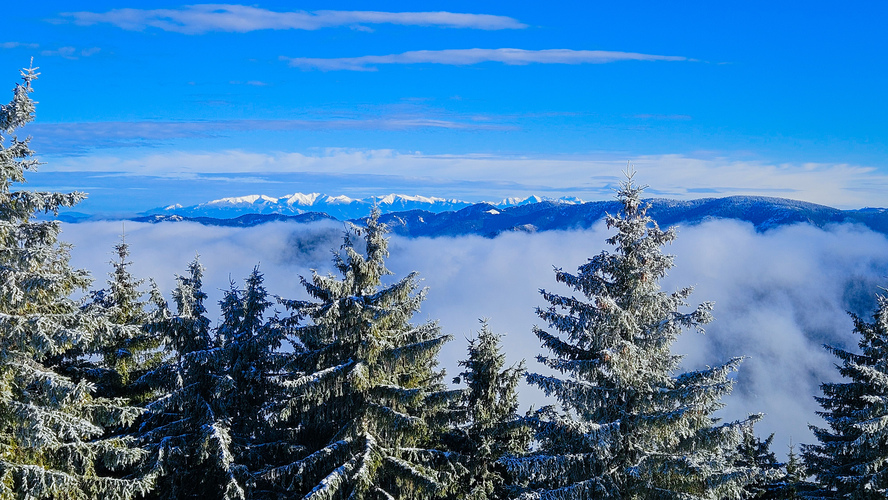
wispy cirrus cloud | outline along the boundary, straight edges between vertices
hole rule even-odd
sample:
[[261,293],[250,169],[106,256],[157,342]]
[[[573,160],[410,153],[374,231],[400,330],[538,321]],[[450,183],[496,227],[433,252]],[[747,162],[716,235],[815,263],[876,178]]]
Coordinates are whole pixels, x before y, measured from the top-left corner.
[[25,48],[29,48],[33,49],[39,47],[39,44],[35,43],[11,42],[0,42],[0,48],[4,49]]
[[98,53],[102,50],[97,47],[93,47],[84,49],[80,49],[70,46],[65,46],[57,49],[43,50],[40,54],[48,57],[57,56],[73,60],[79,59],[81,57],[89,57]]
[[[81,154],[90,150],[102,148],[155,146],[176,139],[223,137],[234,133],[256,131],[319,130],[399,130],[422,129],[479,130],[508,130],[516,127],[503,124],[442,118],[418,115],[360,116],[332,119],[231,120],[166,122],[156,121],[124,122],[40,123],[28,125],[27,132],[36,135],[33,143],[42,153],[57,154]],[[248,86],[259,84],[247,82]]]
[[[80,48],[69,46],[65,46],[54,49],[45,49],[40,51],[40,56],[53,57],[61,57],[74,60],[83,57],[88,57],[97,54],[102,50],[98,47]],[[34,50],[42,47],[37,43],[11,42],[0,42],[0,49],[30,49]]]
[[250,80],[248,81],[230,81],[229,83],[233,85],[244,85],[261,87],[270,85],[266,82],[255,80]]
[[637,115],[632,115],[632,117],[644,120],[674,121],[687,121],[692,119],[691,115],[679,114],[635,114]]
[[290,66],[306,69],[365,71],[376,71],[375,65],[390,64],[420,64],[471,65],[489,62],[495,62],[511,65],[546,64],[599,64],[623,61],[694,61],[684,56],[669,56],[617,51],[558,49],[530,50],[510,48],[489,49],[473,48],[467,49],[427,50],[411,51],[398,54],[377,55],[343,58],[297,58],[281,56],[281,60],[287,61]]
[[105,12],[63,12],[59,21],[71,21],[80,25],[110,24],[123,29],[137,31],[153,28],[185,34],[201,34],[214,31],[242,33],[259,30],[314,30],[333,27],[384,24],[491,30],[520,29],[528,27],[514,18],[496,15],[443,12],[397,12],[320,10],[316,11],[273,11],[251,6],[232,4],[200,4],[186,6],[176,9],[135,9],[131,8],[115,9]]

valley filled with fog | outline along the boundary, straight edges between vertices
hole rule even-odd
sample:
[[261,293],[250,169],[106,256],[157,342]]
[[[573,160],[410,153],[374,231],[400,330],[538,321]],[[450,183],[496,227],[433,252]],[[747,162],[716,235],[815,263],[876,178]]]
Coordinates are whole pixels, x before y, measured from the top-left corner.
[[[819,229],[802,223],[757,233],[751,224],[722,219],[679,228],[678,239],[664,251],[675,256],[675,265],[663,283],[666,292],[689,285],[696,286],[689,305],[714,300],[714,319],[704,335],[686,331],[675,345],[675,352],[685,354],[684,369],[719,364],[734,356],[748,356],[741,367],[734,390],[720,416],[735,420],[749,413],[765,412],[766,416],[755,428],[760,436],[776,433],[773,450],[783,457],[788,443],[813,443],[807,423],[822,425],[815,412],[820,409],[815,400],[821,382],[838,380],[834,357],[821,347],[824,342],[857,351],[848,310],[870,319],[881,286],[888,286],[888,237],[859,226],[840,225]],[[427,238],[391,237],[389,265],[396,279],[417,270],[429,294],[415,323],[434,318],[455,339],[442,350],[441,361],[451,379],[458,372],[457,361],[465,356],[466,340],[477,332],[480,318],[488,318],[493,331],[506,334],[504,344],[510,363],[525,359],[528,371],[539,371],[543,367],[534,359],[542,350],[531,330],[534,324],[545,327],[534,313],[535,307],[544,305],[538,289],[569,293],[554,280],[553,266],[572,272],[588,258],[608,248],[604,240],[612,233],[600,222],[590,230],[503,234],[493,239],[474,236]],[[187,222],[153,224],[115,221],[65,224],[61,239],[73,244],[72,264],[92,272],[96,288],[104,287],[114,245],[125,230],[135,276],[154,279],[168,300],[176,273],[182,273],[197,253],[206,269],[204,289],[209,295],[210,318],[218,318],[218,302],[232,279],[240,285],[256,264],[265,275],[268,292],[286,298],[305,298],[299,276],[310,277],[312,268],[323,274],[333,271],[330,255],[341,246],[344,226],[336,221],[307,224],[273,223],[247,228],[209,227]],[[522,409],[554,403],[537,390],[521,386]]]

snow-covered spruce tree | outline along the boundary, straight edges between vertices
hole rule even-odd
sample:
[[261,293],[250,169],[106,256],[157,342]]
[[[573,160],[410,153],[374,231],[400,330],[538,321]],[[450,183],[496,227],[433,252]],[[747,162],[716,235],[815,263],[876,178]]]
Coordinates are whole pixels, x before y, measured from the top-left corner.
[[824,418],[829,428],[811,427],[820,444],[803,446],[803,457],[808,470],[814,474],[822,489],[814,495],[824,498],[838,498],[859,500],[884,499],[888,496],[888,296],[878,295],[878,306],[871,323],[853,315],[855,330],[860,336],[860,355],[832,346],[824,346],[843,362],[838,369],[847,382],[821,384],[823,396],[815,398],[824,410],[817,413]]
[[[302,448],[292,442],[289,432],[281,432],[272,426],[270,418],[287,398],[286,374],[281,372],[291,356],[279,351],[285,339],[285,331],[276,315],[269,318],[264,317],[271,303],[263,283],[264,278],[257,267],[246,280],[246,287],[242,291],[233,284],[221,302],[222,321],[216,331],[230,385],[224,396],[230,423],[230,432],[235,462],[254,475],[274,465],[291,461]],[[253,497],[269,496],[273,487],[259,482]]]
[[460,479],[455,498],[482,500],[508,498],[510,493],[508,481],[498,460],[503,457],[512,457],[528,453],[532,438],[532,429],[516,413],[518,408],[517,387],[524,371],[524,361],[505,369],[505,356],[501,349],[501,337],[490,330],[486,321],[482,321],[482,326],[477,338],[470,340],[468,350],[468,358],[458,363],[465,368],[456,382],[463,381],[467,386],[463,393],[463,407],[467,422],[450,433],[449,448],[461,455],[461,463],[467,471]]
[[776,456],[771,450],[774,434],[763,440],[755,435],[753,427],[749,426],[743,429],[743,438],[737,448],[737,455],[735,459],[735,465],[742,467],[751,467],[757,469],[759,473],[757,479],[746,486],[750,498],[763,499],[780,499],[787,498],[788,491],[786,474],[782,470],[785,464],[778,462]]
[[752,426],[744,428],[743,439],[737,449],[735,464],[744,467],[752,466],[757,468],[759,472],[758,477],[752,482],[746,486],[749,498],[765,500],[790,500],[804,497],[816,489],[806,480],[807,474],[801,461],[792,444],[789,445],[787,463],[778,462],[776,456],[770,449],[774,435],[770,435],[767,439],[763,440],[754,435]]
[[299,345],[292,364],[302,375],[289,386],[294,394],[286,409],[275,418],[282,425],[291,425],[297,442],[307,447],[299,459],[269,471],[263,478],[308,499],[432,498],[446,493],[449,484],[447,455],[435,450],[435,437],[450,423],[452,406],[460,391],[447,391],[442,383],[443,373],[435,369],[438,350],[449,339],[433,321],[413,326],[410,322],[424,298],[414,272],[390,285],[383,285],[382,277],[390,273],[384,265],[387,252],[386,227],[379,222],[379,211],[375,208],[365,228],[352,230],[366,242],[366,255],[356,250],[348,233],[342,249],[345,255],[335,254],[334,262],[342,277],[314,274],[311,280],[301,279],[306,291],[316,301],[282,300],[298,322],[293,333]]
[[[147,281],[135,278],[129,271],[129,247],[123,238],[113,247],[118,258],[110,262],[112,266],[106,288],[91,293],[91,302],[86,306],[96,313],[104,315],[110,323],[96,346],[94,354],[99,355],[99,368],[92,372],[99,374],[96,381],[99,393],[111,396],[122,396],[133,402],[143,402],[148,396],[146,388],[134,383],[145,373],[159,364],[163,356],[159,349],[160,339],[145,328],[150,320],[149,301],[142,299],[147,294],[139,288]],[[152,280],[151,289],[156,294],[156,287]]]
[[196,258],[189,266],[189,274],[177,277],[177,286],[173,293],[177,311],[173,314],[163,302],[159,303],[157,317],[149,329],[160,335],[172,357],[142,377],[142,382],[155,391],[158,397],[147,405],[147,414],[137,433],[139,440],[151,454],[150,469],[158,475],[157,486],[149,498],[166,499],[207,498],[232,500],[246,498],[247,473],[244,467],[235,463],[231,448],[230,423],[227,403],[233,381],[227,375],[223,350],[214,344],[204,304],[207,295],[202,291],[202,267]]
[[676,375],[682,357],[671,353],[670,348],[684,328],[700,329],[711,320],[711,303],[704,303],[689,312],[683,312],[691,287],[668,293],[661,291],[659,283],[673,264],[673,257],[662,253],[661,247],[675,238],[674,229],[662,230],[646,214],[647,206],[639,199],[643,188],[634,185],[631,172],[617,193],[623,208],[619,215],[606,217],[607,226],[618,232],[606,241],[615,247],[613,252],[604,251],[580,267],[576,275],[556,269],[556,279],[582,295],[578,297],[540,291],[550,305],[536,312],[557,334],[536,327],[534,332],[553,355],[537,357],[540,362],[562,376],[527,374],[527,380],[561,402],[562,414],[552,407],[541,409],[537,421],[540,452],[529,458],[509,461],[510,471],[525,482],[527,489],[521,498],[550,499],[618,498],[623,499],[688,498],[740,498],[754,471],[732,465],[733,451],[740,441],[743,427],[756,419],[720,425],[712,413],[722,407],[721,398],[732,389],[729,373],[735,370],[741,359],[732,359],[724,365]]
[[793,500],[800,498],[804,498],[818,489],[815,484],[808,480],[808,472],[802,459],[795,450],[795,446],[790,442],[786,459],[786,463],[783,468],[784,475],[778,498],[782,498]]
[[31,499],[90,498],[129,499],[144,493],[151,485],[151,476],[134,477],[130,475],[131,468],[143,455],[141,450],[131,447],[127,438],[107,438],[109,430],[135,420],[141,412],[120,399],[94,397],[92,384],[85,380],[74,380],[61,374],[48,362],[70,351],[79,351],[92,342],[93,333],[104,327],[104,318],[83,310],[71,296],[74,291],[85,291],[90,284],[88,272],[71,268],[69,261],[69,246],[59,241],[60,223],[35,219],[38,213],[57,213],[60,208],[73,206],[85,197],[82,193],[33,192],[13,189],[14,185],[25,182],[24,171],[36,169],[37,164],[26,140],[2,137],[33,120],[34,102],[30,100],[31,84],[38,77],[34,67],[22,71],[24,83],[16,86],[13,101],[0,107],[0,499]]

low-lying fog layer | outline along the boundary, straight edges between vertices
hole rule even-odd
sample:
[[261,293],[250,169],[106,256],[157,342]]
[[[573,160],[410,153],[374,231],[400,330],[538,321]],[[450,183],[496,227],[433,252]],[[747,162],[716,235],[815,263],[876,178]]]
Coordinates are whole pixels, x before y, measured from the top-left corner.
[[[721,414],[726,419],[742,418],[748,413],[767,413],[756,429],[761,436],[776,432],[773,450],[783,457],[788,443],[809,443],[814,440],[807,423],[823,424],[814,412],[820,409],[814,400],[822,381],[838,381],[834,358],[820,346],[826,343],[857,349],[848,310],[870,319],[880,287],[888,285],[888,238],[858,226],[836,226],[823,230],[802,224],[757,234],[749,224],[730,221],[715,221],[680,229],[677,241],[665,250],[676,256],[676,264],[663,284],[666,291],[692,284],[696,287],[691,302],[715,301],[715,320],[704,335],[686,331],[673,350],[686,355],[684,365],[688,369],[716,364],[738,355],[748,356],[738,375],[735,389]],[[489,318],[493,331],[506,334],[504,345],[510,360],[526,359],[529,371],[542,368],[534,359],[541,349],[530,328],[539,322],[533,308],[544,305],[538,289],[570,293],[554,281],[553,266],[571,271],[607,247],[605,239],[610,233],[601,223],[588,231],[506,234],[493,239],[474,237],[419,239],[391,238],[389,266],[397,279],[414,270],[419,272],[430,292],[417,321],[436,318],[444,331],[455,336],[442,353],[441,362],[450,376],[458,373],[457,361],[465,355],[466,339],[476,333],[479,318]],[[288,298],[304,297],[299,278],[316,269],[322,273],[332,272],[331,252],[340,248],[344,226],[332,222],[303,225],[280,223],[247,228],[206,227],[190,223],[140,224],[127,222],[124,230],[132,253],[132,271],[139,277],[153,277],[168,298],[177,272],[182,274],[197,252],[206,269],[204,290],[209,294],[210,319],[218,317],[218,301],[231,280],[241,283],[256,264],[264,272],[269,293]],[[92,271],[96,289],[104,286],[114,245],[122,232],[121,222],[94,222],[64,226],[63,240],[73,243],[72,264]],[[521,387],[522,408],[552,404],[538,390]]]

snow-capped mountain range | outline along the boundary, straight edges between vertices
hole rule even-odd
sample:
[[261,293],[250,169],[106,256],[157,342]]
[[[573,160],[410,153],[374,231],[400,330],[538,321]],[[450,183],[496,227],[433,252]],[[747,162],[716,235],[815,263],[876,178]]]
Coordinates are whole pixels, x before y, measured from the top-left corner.
[[[394,194],[384,196],[355,199],[344,196],[333,196],[317,193],[296,193],[277,198],[264,195],[252,195],[219,199],[191,206],[173,205],[148,211],[143,215],[176,215],[184,217],[206,217],[228,219],[249,214],[267,214],[298,215],[310,212],[321,212],[341,220],[358,218],[367,216],[375,203],[383,213],[390,213],[414,210],[422,210],[434,213],[461,210],[477,203],[454,199]],[[507,198],[489,205],[502,208],[538,203],[545,201],[569,204],[584,203],[581,199],[570,197],[554,199],[532,196],[524,198]]]
[[[258,195],[217,200],[189,207],[171,206],[149,212],[147,216],[134,219],[142,222],[192,221],[207,225],[246,227],[276,221],[303,223],[326,219],[351,220],[357,223],[368,215],[373,204],[377,204],[383,212],[381,219],[396,234],[407,236],[451,236],[469,234],[492,236],[511,231],[529,232],[589,228],[607,214],[621,210],[617,201],[600,201],[584,202],[576,198],[544,199],[534,196],[526,198],[509,198],[496,203],[472,203],[458,200],[417,196],[391,195],[377,198],[353,199],[343,196],[296,194],[279,198]],[[790,224],[805,223],[820,227],[836,224],[857,224],[888,235],[888,208],[866,208],[858,210],[843,210],[811,203],[780,198],[753,196],[731,196],[692,200],[646,199],[651,205],[649,214],[663,226],[678,224],[695,224],[712,219],[732,219],[752,223],[757,230],[763,231]]]

